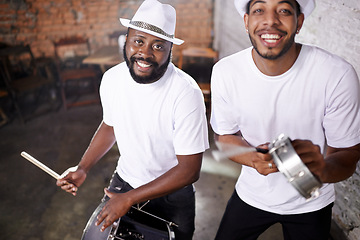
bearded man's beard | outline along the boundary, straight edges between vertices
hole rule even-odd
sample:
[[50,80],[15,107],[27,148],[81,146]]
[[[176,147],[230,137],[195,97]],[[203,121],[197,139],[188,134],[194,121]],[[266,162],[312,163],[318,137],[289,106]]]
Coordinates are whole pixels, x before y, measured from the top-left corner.
[[[127,58],[126,51],[126,42],[123,48],[123,55],[126,63],[129,69],[129,71],[132,77],[137,83],[144,84],[152,83],[156,81],[162,77],[166,71],[169,63],[170,63],[171,59],[171,50],[170,52],[167,60],[164,64],[160,66],[157,62],[152,61],[151,59],[147,58],[146,59],[141,57],[139,58],[132,56],[130,58]],[[135,60],[140,60],[145,61],[152,65],[155,68],[149,76],[140,76],[135,74],[134,69]]]
[[[250,40],[256,52],[262,57],[269,60],[275,60],[281,57],[287,53],[291,47],[292,45],[295,41],[295,37],[296,33],[293,33],[290,38],[288,42],[286,43],[284,47],[280,52],[280,53],[276,55],[268,52],[264,53],[262,53],[259,51],[256,43],[250,35],[249,33],[249,36]],[[270,48],[269,48],[270,50],[272,49]]]

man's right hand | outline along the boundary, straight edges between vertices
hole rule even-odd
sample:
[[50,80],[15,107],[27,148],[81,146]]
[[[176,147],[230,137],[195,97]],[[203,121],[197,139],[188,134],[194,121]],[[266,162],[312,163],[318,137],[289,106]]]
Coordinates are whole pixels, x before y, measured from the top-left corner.
[[72,167],[68,169],[67,169],[56,182],[57,186],[59,186],[65,191],[75,196],[78,189],[82,184],[85,180],[87,175],[85,171],[80,167]]
[[[259,173],[265,176],[271,173],[278,172],[278,170],[271,155],[268,153],[263,153],[253,152],[248,154],[250,158],[252,163],[252,167],[256,169],[258,173]],[[259,146],[257,147],[263,149],[268,149],[268,144],[263,144]]]

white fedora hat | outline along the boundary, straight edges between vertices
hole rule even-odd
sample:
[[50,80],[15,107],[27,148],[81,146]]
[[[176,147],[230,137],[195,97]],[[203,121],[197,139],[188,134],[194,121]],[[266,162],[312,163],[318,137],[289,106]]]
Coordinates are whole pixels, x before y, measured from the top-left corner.
[[172,6],[167,4],[163,4],[156,0],[145,0],[140,6],[135,14],[131,20],[122,18],[120,18],[120,23],[126,27],[135,29],[155,36],[166,40],[172,42],[177,45],[181,45],[184,41],[180,39],[174,37],[175,32],[176,20],[176,11]]
[[[299,3],[300,7],[300,11],[304,14],[305,18],[309,16],[314,9],[315,7],[315,0],[295,0]],[[246,8],[249,1],[251,0],[234,0],[235,7],[242,17],[244,16],[247,10]]]

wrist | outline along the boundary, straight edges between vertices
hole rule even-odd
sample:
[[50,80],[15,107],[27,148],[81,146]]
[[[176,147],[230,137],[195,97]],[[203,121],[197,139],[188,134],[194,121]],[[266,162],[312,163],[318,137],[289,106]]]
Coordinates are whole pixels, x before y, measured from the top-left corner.
[[90,168],[88,168],[80,163],[80,164],[77,165],[79,171],[81,171],[85,173],[86,174],[89,172]]
[[135,192],[136,190],[134,189],[124,193],[123,196],[125,200],[126,198],[126,204],[131,207],[132,206],[141,202],[141,200],[137,199],[136,196]]

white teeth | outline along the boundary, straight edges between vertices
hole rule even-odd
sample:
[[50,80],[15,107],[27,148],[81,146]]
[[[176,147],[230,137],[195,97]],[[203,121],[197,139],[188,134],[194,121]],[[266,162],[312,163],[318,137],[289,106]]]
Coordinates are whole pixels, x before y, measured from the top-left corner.
[[266,39],[265,39],[266,42],[270,43],[274,43],[278,40]]
[[141,63],[142,62],[137,62],[137,63],[140,67],[147,68],[145,67],[149,67],[152,65]]
[[271,43],[275,43],[279,38],[280,40],[280,36],[276,34],[262,34],[261,37],[263,39],[267,42]]

